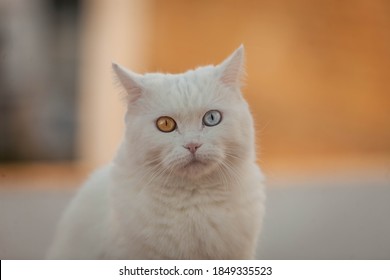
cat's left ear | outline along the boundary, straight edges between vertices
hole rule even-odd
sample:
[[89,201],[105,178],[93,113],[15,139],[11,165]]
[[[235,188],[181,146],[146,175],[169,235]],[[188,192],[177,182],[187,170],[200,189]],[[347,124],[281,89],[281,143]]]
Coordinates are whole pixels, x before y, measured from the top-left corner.
[[240,44],[240,47],[233,52],[227,59],[217,66],[219,72],[219,78],[221,82],[225,85],[229,87],[239,88],[242,84],[243,79],[245,74],[245,53],[244,46]]
[[118,64],[114,63],[112,63],[112,67],[120,83],[124,88],[125,89],[128,96],[128,99],[130,103],[134,102],[141,96],[143,92],[143,88],[141,84],[141,81],[142,75],[137,74],[129,70]]

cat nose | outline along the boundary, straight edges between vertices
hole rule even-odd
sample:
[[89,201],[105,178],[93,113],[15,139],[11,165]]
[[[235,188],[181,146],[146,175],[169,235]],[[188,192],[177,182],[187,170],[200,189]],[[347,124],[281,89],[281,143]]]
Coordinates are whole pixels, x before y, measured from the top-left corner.
[[195,153],[197,150],[202,144],[196,143],[189,143],[183,146],[183,147],[187,149],[193,154],[195,154]]

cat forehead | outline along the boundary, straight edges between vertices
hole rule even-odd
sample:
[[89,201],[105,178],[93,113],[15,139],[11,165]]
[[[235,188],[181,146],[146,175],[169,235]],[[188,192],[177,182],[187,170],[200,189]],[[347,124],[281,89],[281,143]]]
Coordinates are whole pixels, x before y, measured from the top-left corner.
[[208,104],[215,102],[216,100],[219,82],[218,84],[217,74],[213,73],[211,66],[207,68],[203,67],[195,70],[191,70],[181,74],[145,74],[143,82],[146,90],[149,91],[149,99],[160,105],[161,107],[184,108],[203,107]]
[[206,82],[211,82],[217,80],[217,72],[215,71],[215,67],[211,66],[204,66],[198,68],[194,70],[189,70],[183,73],[174,74],[168,73],[169,74],[163,73],[150,73],[143,75],[142,81],[145,86],[154,87],[165,87],[183,85],[192,85],[196,84],[200,86]]

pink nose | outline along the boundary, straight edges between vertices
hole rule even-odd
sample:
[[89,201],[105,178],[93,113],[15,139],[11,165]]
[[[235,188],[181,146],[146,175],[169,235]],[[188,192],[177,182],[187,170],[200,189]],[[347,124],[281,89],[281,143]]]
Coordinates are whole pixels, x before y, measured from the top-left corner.
[[194,143],[191,143],[187,144],[183,147],[189,150],[192,154],[196,154],[195,153],[197,150],[202,144]]

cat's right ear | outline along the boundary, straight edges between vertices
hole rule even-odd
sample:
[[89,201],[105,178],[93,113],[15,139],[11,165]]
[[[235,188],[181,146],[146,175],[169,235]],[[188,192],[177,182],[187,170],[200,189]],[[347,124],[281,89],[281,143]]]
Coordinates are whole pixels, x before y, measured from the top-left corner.
[[114,63],[112,63],[112,67],[120,83],[126,91],[128,100],[130,103],[134,102],[141,96],[143,91],[143,87],[141,85],[141,81],[140,81],[142,76],[131,71],[118,64]]

